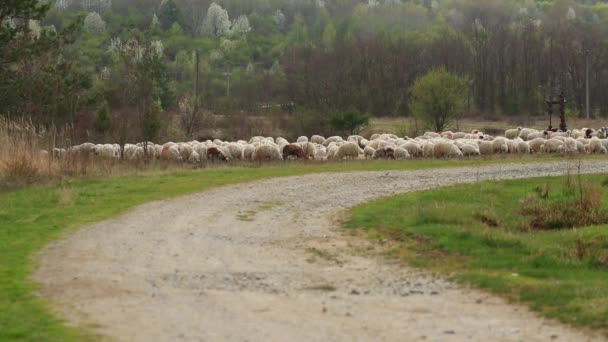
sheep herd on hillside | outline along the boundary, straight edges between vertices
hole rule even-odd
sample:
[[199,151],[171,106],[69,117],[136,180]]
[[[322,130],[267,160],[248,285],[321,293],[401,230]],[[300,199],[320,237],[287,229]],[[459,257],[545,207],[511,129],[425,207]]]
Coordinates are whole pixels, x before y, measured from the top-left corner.
[[[58,158],[74,155],[106,159],[142,160],[146,159],[173,162],[201,163],[207,161],[238,161],[242,160],[255,161],[306,160],[381,159],[446,158],[500,154],[608,154],[608,127],[603,127],[598,130],[586,128],[563,132],[541,131],[529,128],[506,129],[504,136],[492,136],[476,130],[469,133],[448,131],[439,133],[429,132],[414,138],[397,136],[393,134],[374,134],[368,139],[358,135],[352,135],[344,139],[340,136],[323,137],[319,135],[301,136],[294,143],[282,138],[256,136],[246,141],[224,141],[220,140],[194,141],[178,143],[170,142],[160,145],[151,142],[125,145],[123,150],[119,144],[101,144],[85,143],[66,149],[52,149],[53,157]],[[41,154],[48,156],[47,150]]]

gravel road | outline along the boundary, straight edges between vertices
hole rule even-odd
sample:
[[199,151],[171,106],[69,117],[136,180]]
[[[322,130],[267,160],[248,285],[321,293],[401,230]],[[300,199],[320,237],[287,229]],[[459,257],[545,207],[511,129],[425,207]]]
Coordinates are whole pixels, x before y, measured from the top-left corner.
[[[335,222],[344,209],[379,197],[466,182],[559,175],[576,168],[574,163],[555,162],[539,164],[500,165],[415,171],[332,173],[273,179],[224,187],[172,200],[144,204],[122,216],[85,227],[46,248],[39,256],[34,278],[40,285],[40,295],[51,302],[59,315],[72,324],[87,324],[103,336],[122,341],[514,341],[603,341],[601,336],[573,329],[537,316],[522,306],[508,304],[503,300],[478,290],[458,286],[432,274],[399,266],[389,261],[360,252],[365,242],[341,232]],[[583,162],[582,173],[608,172],[608,162]]]

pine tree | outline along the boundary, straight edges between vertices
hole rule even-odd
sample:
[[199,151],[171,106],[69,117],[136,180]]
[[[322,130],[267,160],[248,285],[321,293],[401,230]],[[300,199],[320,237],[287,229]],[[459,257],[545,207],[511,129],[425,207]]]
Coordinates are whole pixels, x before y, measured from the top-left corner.
[[177,6],[173,0],[166,0],[161,6],[158,18],[159,19],[161,28],[165,31],[169,30],[173,25],[174,23],[178,23],[180,14],[179,15],[179,10]]

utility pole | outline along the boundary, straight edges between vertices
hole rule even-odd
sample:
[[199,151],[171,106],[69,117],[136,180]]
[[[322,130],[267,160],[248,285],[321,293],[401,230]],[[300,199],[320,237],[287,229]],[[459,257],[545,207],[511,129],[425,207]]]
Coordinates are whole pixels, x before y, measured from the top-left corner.
[[195,103],[198,103],[198,97],[200,89],[199,88],[199,70],[200,58],[200,54],[198,50],[196,50],[195,53]]
[[587,50],[585,50],[586,70],[586,118],[590,120],[590,108],[589,79],[590,68],[589,61],[589,56],[590,52],[587,48]]
[[224,74],[227,78],[227,83],[226,96],[229,97],[230,97],[230,81],[231,73],[230,71],[226,71]]

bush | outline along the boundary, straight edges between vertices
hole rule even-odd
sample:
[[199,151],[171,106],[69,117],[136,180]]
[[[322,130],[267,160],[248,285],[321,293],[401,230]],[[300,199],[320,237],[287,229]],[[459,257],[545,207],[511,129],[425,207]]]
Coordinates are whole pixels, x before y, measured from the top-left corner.
[[567,176],[565,184],[561,192],[553,192],[548,185],[541,187],[536,187],[533,192],[520,201],[519,213],[526,218],[527,229],[534,230],[549,230],[581,227],[608,223],[608,210],[602,206],[602,196],[601,189],[581,182],[574,182],[570,176]]
[[427,127],[439,132],[444,130],[449,124],[456,114],[463,110],[468,93],[469,85],[469,80],[449,72],[444,67],[432,71],[417,80],[410,90],[412,94],[412,100],[411,107],[415,116],[425,123]]
[[369,118],[370,117],[357,111],[347,111],[349,112],[336,113],[331,116],[329,120],[329,124],[331,128],[340,133],[348,135],[352,135],[358,133],[361,128],[369,124]]

